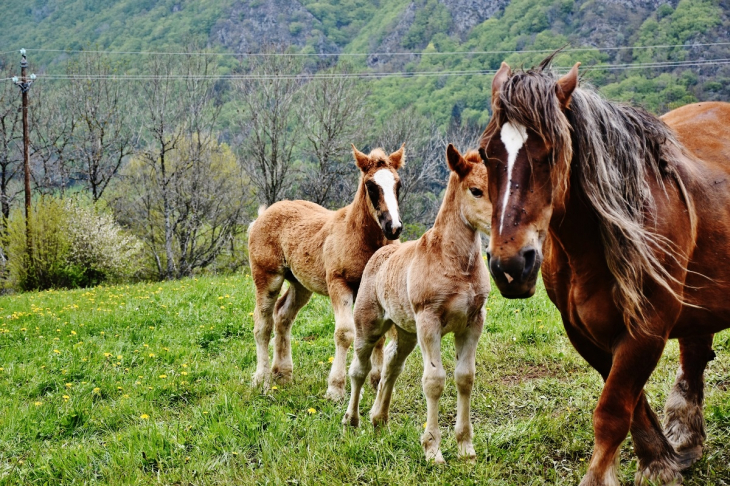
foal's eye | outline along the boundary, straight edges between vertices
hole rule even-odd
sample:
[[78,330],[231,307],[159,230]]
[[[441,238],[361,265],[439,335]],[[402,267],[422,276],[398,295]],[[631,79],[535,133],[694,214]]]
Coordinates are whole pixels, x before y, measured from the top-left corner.
[[473,187],[469,189],[471,193],[474,197],[479,198],[483,196],[483,191],[480,189]]

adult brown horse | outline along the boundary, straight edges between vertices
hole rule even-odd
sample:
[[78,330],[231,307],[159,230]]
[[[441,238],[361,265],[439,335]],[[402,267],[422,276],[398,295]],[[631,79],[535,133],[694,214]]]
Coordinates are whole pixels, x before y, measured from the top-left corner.
[[[605,384],[593,416],[595,443],[593,455],[582,485],[619,485],[616,470],[620,447],[630,430],[639,462],[636,483],[679,484],[681,471],[700,457],[705,436],[703,412],[703,375],[707,362],[715,356],[711,348],[713,334],[730,326],[730,205],[730,104],[702,103],[674,111],[661,120],[641,110],[607,101],[590,89],[578,88],[578,65],[560,79],[549,72],[550,57],[534,70],[513,73],[504,62],[492,84],[493,116],[482,137],[479,151],[489,171],[489,194],[494,207],[488,257],[490,270],[502,295],[512,298],[532,297],[541,265],[547,294],[560,311],[568,336],[579,353],[604,377]],[[681,363],[673,389],[666,404],[664,430],[642,391],[662,353],[668,338],[680,339]]]

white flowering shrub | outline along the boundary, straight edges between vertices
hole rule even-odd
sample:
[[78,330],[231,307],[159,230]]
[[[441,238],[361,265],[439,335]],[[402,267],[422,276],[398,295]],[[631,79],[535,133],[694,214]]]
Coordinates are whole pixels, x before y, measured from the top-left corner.
[[125,232],[110,213],[102,211],[91,205],[82,203],[74,199],[68,199],[65,204],[67,236],[70,244],[67,259],[69,264],[82,268],[91,274],[97,275],[100,280],[118,280],[132,276],[138,269],[138,263],[142,246],[142,242],[134,236]]
[[5,286],[19,290],[84,287],[95,285],[107,281],[119,280],[130,277],[138,270],[142,245],[140,240],[124,231],[108,213],[80,200],[45,196],[34,201],[31,213],[31,235],[32,247],[29,253],[26,240],[24,211],[21,207],[12,212],[8,222],[8,232],[3,243],[8,262]]

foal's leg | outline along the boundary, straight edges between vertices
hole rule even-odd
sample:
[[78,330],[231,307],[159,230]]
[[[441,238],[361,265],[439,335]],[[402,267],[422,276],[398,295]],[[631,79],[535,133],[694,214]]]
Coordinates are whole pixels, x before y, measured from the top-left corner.
[[377,395],[370,412],[370,419],[374,426],[378,426],[387,423],[389,407],[391,402],[393,388],[396,380],[403,370],[405,361],[407,357],[413,350],[417,342],[417,335],[406,331],[394,325],[395,331],[391,333],[391,340],[384,352],[384,362],[383,375],[379,385]]
[[254,313],[254,335],[256,343],[257,357],[257,368],[252,380],[254,386],[261,385],[268,386],[269,378],[269,356],[268,349],[274,322],[273,315],[274,307],[284,279],[282,274],[267,272],[252,265],[252,275],[256,288],[256,303]]
[[[635,338],[626,334],[614,349],[613,362],[593,417],[595,440],[594,452],[586,475],[581,482],[581,486],[597,485],[608,486],[619,485],[616,468],[620,446],[628,434],[634,412],[641,399],[644,386],[660,358],[665,345],[665,340],[657,337],[647,337]],[[667,460],[660,473],[655,469],[658,478],[675,477],[680,469],[677,464]]]
[[293,366],[291,351],[291,326],[298,312],[310,299],[312,292],[307,289],[297,281],[294,280],[289,282],[289,287],[282,297],[276,302],[274,320],[276,333],[272,374],[283,382],[291,381]]
[[422,383],[423,389],[427,402],[427,425],[421,440],[427,460],[433,460],[440,465],[445,463],[440,449],[441,435],[438,423],[438,404],[444,388],[445,374],[442,364],[440,349],[441,341],[441,323],[439,317],[422,311],[417,317],[417,327],[418,339],[423,358],[424,368]]
[[343,425],[359,426],[359,402],[361,397],[362,387],[371,369],[371,357],[374,349],[380,343],[382,347],[382,337],[387,330],[392,324],[392,322],[385,323],[376,317],[370,322],[361,324],[356,323],[357,329],[354,344],[354,354],[349,373],[351,381],[351,392],[350,399],[347,411],[342,421]]
[[[374,348],[370,359],[372,367],[368,377],[372,388],[377,391],[381,377],[383,362],[383,349],[387,334],[387,332],[377,343]],[[392,327],[391,332],[392,336],[396,336],[395,335]]]
[[473,437],[473,429],[470,419],[470,400],[474,381],[475,369],[475,357],[478,340],[482,331],[484,319],[484,310],[482,310],[465,331],[455,336],[455,344],[457,361],[454,373],[458,396],[457,401],[457,412],[455,433],[458,446],[459,456],[471,462],[475,462],[476,456],[472,441]]
[[343,399],[345,395],[345,381],[347,352],[353,341],[355,335],[355,331],[352,306],[353,306],[353,292],[344,280],[333,279],[328,282],[328,291],[333,306],[335,321],[335,333],[334,338],[336,349],[333,363],[329,377],[326,398],[337,401]]
[[680,366],[677,372],[676,380],[665,406],[664,428],[668,439],[679,455],[679,461],[682,468],[687,468],[701,457],[703,444],[706,437],[703,410],[704,382],[703,376],[706,365],[715,355],[712,349],[713,334],[679,339],[680,347]]

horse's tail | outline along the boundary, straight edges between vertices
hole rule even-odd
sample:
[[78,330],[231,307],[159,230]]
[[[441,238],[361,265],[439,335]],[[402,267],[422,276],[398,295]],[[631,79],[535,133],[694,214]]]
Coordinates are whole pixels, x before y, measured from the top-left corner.
[[[268,207],[264,204],[263,204],[259,206],[258,211],[258,217],[261,217],[267,208]],[[248,233],[250,234],[251,231],[254,225],[258,218],[251,221],[251,222],[248,227]]]

